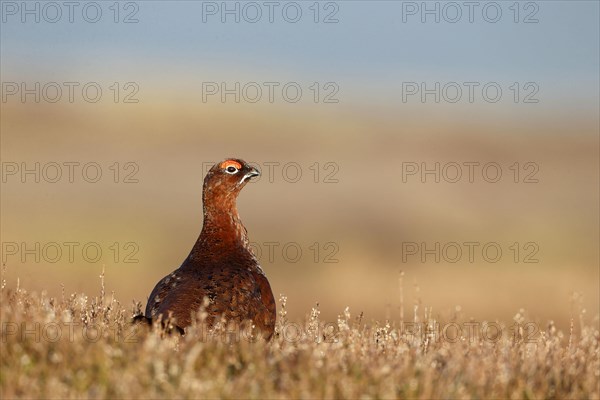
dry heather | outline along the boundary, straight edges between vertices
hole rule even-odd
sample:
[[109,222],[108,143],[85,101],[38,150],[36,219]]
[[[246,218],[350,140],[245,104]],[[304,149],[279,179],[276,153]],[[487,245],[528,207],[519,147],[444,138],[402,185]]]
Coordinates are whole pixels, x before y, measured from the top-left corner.
[[408,323],[371,323],[345,310],[333,324],[320,321],[318,308],[313,309],[301,324],[286,320],[285,297],[280,299],[277,335],[271,343],[256,341],[244,332],[208,333],[195,326],[184,336],[166,334],[158,328],[131,327],[129,320],[140,304],[128,308],[102,290],[97,298],[75,294],[58,299],[3,287],[1,295],[2,345],[0,384],[2,398],[382,398],[516,398],[599,399],[599,331],[594,325],[577,321],[566,334],[550,323],[540,330],[520,312],[509,325],[450,319],[442,323],[417,306]]

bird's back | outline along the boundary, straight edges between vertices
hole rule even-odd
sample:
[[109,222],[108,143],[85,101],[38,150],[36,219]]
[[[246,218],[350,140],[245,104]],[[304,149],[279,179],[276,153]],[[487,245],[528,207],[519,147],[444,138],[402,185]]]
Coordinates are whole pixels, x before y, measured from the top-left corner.
[[161,316],[162,318],[171,317],[176,325],[182,328],[189,326],[202,307],[206,315],[205,323],[211,328],[222,317],[227,321],[240,325],[249,320],[269,339],[272,335],[274,330],[276,310],[275,302],[269,282],[257,262],[246,258],[241,260],[231,260],[222,264],[194,265],[185,264],[162,279],[151,293],[146,309],[146,316],[155,319]]

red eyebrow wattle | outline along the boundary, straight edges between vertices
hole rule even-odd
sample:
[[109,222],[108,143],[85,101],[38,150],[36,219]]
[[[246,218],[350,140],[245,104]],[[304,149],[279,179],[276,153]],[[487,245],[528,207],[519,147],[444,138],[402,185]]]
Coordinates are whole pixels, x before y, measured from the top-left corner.
[[224,169],[230,166],[234,166],[238,170],[242,168],[241,164],[239,162],[232,160],[226,160],[221,164],[221,168]]

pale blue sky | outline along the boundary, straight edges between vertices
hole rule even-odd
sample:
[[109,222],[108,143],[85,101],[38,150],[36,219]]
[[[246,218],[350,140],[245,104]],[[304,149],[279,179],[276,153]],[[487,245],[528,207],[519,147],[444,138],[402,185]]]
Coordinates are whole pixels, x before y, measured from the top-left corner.
[[[33,16],[27,16],[28,22],[22,24],[20,8],[13,16],[15,3],[19,8],[24,3],[2,1],[1,55],[2,77],[3,81],[18,79],[24,75],[37,80],[76,79],[99,75],[128,81],[133,74],[161,83],[191,75],[206,74],[202,79],[253,79],[258,80],[299,79],[329,81],[336,80],[356,89],[391,90],[403,81],[537,81],[551,93],[572,90],[566,97],[580,96],[587,101],[598,98],[599,50],[599,3],[595,1],[544,1],[519,3],[521,21],[531,12],[538,23],[514,23],[514,2],[498,2],[503,14],[497,23],[486,22],[482,13],[483,2],[474,12],[474,23],[468,22],[467,7],[461,6],[463,16],[457,23],[435,22],[428,16],[428,22],[421,23],[420,14],[403,16],[403,11],[415,6],[421,7],[422,2],[365,1],[338,1],[324,9],[326,2],[321,2],[320,18],[334,10],[338,23],[314,23],[314,1],[297,2],[304,13],[298,23],[288,23],[283,19],[281,9],[287,2],[278,2],[273,23],[267,21],[268,8],[262,6],[263,18],[256,23],[240,22],[221,23],[219,15],[206,15],[207,22],[203,23],[203,7],[221,6],[222,2],[180,1],[133,1],[138,8],[134,16],[140,22],[131,24],[113,23],[112,1],[98,2],[104,14],[98,23],[87,23],[82,17],[81,7],[75,9],[73,24],[68,21],[66,7],[58,23],[33,22]],[[119,19],[136,10],[131,6],[120,11]],[[436,2],[428,2],[428,7],[435,7]],[[34,7],[36,2],[29,1],[29,7]],[[440,10],[446,4],[439,1]],[[227,2],[233,8],[236,2]]]

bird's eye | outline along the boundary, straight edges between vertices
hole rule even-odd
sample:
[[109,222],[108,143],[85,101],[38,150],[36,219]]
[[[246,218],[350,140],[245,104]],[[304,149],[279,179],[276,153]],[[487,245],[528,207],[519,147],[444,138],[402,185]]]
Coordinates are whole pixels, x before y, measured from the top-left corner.
[[233,166],[230,166],[226,168],[225,171],[230,174],[234,174],[239,171],[238,170],[237,168]]

